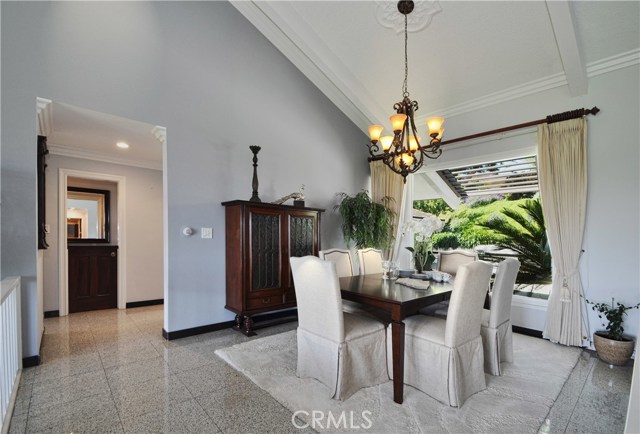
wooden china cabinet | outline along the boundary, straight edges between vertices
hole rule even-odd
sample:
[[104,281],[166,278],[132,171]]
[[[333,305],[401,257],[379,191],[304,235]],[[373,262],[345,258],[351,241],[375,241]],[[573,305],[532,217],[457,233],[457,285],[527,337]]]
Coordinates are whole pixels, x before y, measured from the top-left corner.
[[317,255],[320,248],[320,217],[322,209],[236,200],[222,203],[225,207],[226,235],[226,308],[236,314],[234,328],[249,336],[255,335],[253,317],[257,314],[296,307],[295,292],[288,257],[295,256]]

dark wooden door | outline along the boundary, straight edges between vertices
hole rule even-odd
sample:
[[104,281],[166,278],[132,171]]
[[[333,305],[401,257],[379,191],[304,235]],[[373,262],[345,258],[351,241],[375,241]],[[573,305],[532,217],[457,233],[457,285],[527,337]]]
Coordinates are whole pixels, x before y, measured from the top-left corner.
[[69,274],[69,313],[112,308],[117,308],[117,246],[69,246]]

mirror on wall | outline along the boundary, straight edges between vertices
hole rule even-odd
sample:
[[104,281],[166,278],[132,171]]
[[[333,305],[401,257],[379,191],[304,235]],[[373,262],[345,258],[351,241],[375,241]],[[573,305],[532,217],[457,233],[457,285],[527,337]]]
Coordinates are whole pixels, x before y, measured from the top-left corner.
[[109,218],[110,213],[109,204],[109,191],[94,189],[74,187],[68,187],[66,204],[67,210],[66,216],[67,220],[67,238],[69,242],[92,243],[107,243],[110,241]]

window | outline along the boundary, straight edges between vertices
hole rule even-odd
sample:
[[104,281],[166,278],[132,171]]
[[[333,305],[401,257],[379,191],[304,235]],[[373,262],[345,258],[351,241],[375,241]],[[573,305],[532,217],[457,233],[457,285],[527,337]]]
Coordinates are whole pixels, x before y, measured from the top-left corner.
[[523,157],[474,165],[436,171],[438,174],[456,194],[459,198],[488,195],[522,192],[538,192],[537,160],[535,156]]

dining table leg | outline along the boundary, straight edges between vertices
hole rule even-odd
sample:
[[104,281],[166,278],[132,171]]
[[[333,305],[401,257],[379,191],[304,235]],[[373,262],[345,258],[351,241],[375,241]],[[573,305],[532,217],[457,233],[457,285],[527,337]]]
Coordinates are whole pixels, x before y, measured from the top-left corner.
[[401,321],[394,321],[391,322],[393,357],[393,378],[394,402],[402,405],[403,399],[404,371],[404,355],[405,333],[405,324]]

